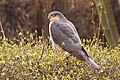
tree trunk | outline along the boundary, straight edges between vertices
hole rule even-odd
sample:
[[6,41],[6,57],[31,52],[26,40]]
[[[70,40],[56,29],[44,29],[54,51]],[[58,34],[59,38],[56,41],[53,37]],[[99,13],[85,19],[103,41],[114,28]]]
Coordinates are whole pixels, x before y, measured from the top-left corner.
[[120,9],[120,0],[118,0],[119,7]]
[[116,47],[118,43],[117,44],[118,37],[119,39],[119,35],[116,25],[115,20],[113,14],[112,7],[110,3],[110,0],[94,0],[98,11],[99,19],[101,25],[104,29],[104,33],[107,41],[108,41],[109,45],[113,47]]

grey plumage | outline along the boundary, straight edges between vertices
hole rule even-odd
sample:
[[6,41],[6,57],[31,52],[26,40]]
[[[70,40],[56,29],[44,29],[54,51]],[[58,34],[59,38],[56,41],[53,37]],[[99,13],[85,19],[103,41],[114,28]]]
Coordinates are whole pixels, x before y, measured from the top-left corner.
[[[101,70],[100,66],[95,63],[88,55],[86,51],[84,49],[81,42],[77,31],[74,25],[69,21],[68,21],[62,13],[58,11],[51,11],[53,12],[49,13],[48,17],[50,21],[49,27],[50,39],[51,40],[53,44],[58,44],[63,49],[79,59],[88,63],[89,64],[91,64],[92,68],[96,70],[100,70],[99,71]],[[64,45],[61,44],[64,42]]]

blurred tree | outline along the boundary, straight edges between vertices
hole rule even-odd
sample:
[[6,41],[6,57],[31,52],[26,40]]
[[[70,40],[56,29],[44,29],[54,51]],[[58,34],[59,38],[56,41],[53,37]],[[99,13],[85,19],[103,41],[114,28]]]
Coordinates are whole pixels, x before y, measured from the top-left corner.
[[51,10],[51,6],[53,2],[53,0],[40,0],[42,4],[43,10],[42,8],[43,15],[42,13],[43,19],[42,31],[43,35],[42,33],[43,39],[46,39],[47,38],[49,34],[48,25],[48,19],[47,18],[48,14]]
[[110,0],[95,0],[96,6],[98,11],[99,19],[101,24],[104,29],[104,33],[106,38],[108,42],[112,47],[116,47],[117,45],[117,41],[119,37],[119,35],[116,25],[113,14],[112,7],[110,3]]
[[119,7],[120,9],[120,0],[118,0]]
[[[93,0],[0,0],[0,20],[2,24],[4,32],[6,37],[11,39],[16,38],[18,38],[18,33],[21,32],[22,32],[25,37],[29,38],[29,34],[26,34],[26,32],[33,33],[34,36],[36,34],[35,31],[35,30],[37,31],[37,35],[40,36],[42,36],[42,29],[43,31],[43,37],[46,38],[47,38],[49,34],[48,29],[48,21],[47,16],[50,11],[57,10],[61,11],[71,22],[73,22],[81,38],[85,38],[89,39],[93,37],[95,35],[99,33],[97,32],[103,33],[101,28],[100,30],[98,29],[99,21],[97,12],[96,7],[93,3]],[[112,5],[115,18],[117,27],[118,27],[120,33],[120,14],[120,10],[118,6],[118,0],[111,0]],[[103,37],[100,33],[100,38],[104,39],[104,35]],[[1,31],[0,34],[1,35],[2,35]]]

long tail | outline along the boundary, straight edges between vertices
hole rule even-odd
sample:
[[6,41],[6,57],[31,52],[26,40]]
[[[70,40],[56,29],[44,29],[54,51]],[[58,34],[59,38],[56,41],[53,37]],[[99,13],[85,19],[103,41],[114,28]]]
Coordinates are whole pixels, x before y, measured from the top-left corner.
[[83,60],[89,64],[90,64],[93,69],[96,70],[100,71],[101,69],[101,67],[97,64],[89,57],[87,53],[84,49],[83,47],[82,50],[77,51],[80,53],[78,54],[81,54]]
[[89,64],[90,64],[93,69],[96,70],[100,71],[101,69],[101,67],[97,64],[90,58],[87,58],[89,59],[85,61]]

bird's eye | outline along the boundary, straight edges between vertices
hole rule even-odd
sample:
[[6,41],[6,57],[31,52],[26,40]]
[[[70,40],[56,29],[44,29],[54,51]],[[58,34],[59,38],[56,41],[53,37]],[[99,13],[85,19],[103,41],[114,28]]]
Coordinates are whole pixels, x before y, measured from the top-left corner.
[[57,15],[55,14],[51,15],[51,16],[55,17]]

